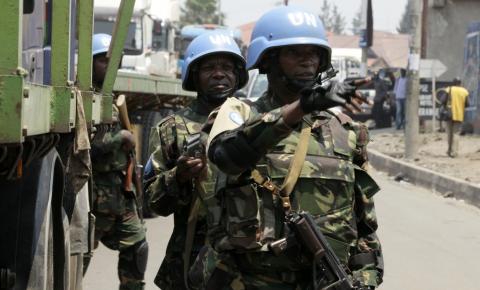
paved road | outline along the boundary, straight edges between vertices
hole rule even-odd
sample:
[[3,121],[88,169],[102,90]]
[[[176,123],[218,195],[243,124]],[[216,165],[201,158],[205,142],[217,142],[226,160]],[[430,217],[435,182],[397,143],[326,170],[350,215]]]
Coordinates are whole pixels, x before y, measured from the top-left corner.
[[[386,270],[384,282],[380,290],[480,290],[477,280],[480,276],[480,210],[461,202],[439,197],[427,191],[405,183],[393,182],[383,174],[377,172],[375,176],[383,190],[375,197],[380,226],[379,233],[384,249]],[[85,281],[84,289],[93,290],[103,290],[118,289],[116,270],[117,254],[101,246],[95,254]],[[147,285],[146,290],[157,289],[153,283],[154,276],[163,257],[168,238],[172,229],[172,219],[158,218],[147,220],[147,235],[150,245],[150,255],[146,277]]]
[[382,190],[376,198],[376,207],[380,225],[379,233],[384,249],[386,274],[384,278],[385,282],[380,290],[480,290],[479,281],[480,271],[480,210],[462,202],[437,196],[428,191],[413,186],[409,184],[400,184],[389,180],[383,175],[377,174]]

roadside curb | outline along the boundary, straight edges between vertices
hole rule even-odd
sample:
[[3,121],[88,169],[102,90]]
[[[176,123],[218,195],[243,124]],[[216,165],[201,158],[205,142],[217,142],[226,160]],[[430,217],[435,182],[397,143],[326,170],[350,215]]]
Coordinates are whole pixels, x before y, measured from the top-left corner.
[[409,182],[415,185],[421,186],[444,195],[452,195],[457,199],[462,200],[477,207],[480,207],[480,186],[462,180],[429,170],[407,162],[399,160],[377,151],[369,149],[368,152],[370,165],[379,171],[383,171],[393,176],[401,176]]

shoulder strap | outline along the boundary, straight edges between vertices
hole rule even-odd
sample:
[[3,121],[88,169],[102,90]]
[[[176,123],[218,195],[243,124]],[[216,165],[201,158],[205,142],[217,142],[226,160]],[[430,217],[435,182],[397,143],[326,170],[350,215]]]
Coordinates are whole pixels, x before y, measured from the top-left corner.
[[280,188],[268,178],[265,178],[259,170],[257,169],[252,170],[251,177],[256,183],[270,191],[272,194],[280,196],[282,200],[282,207],[287,214],[291,209],[290,195],[300,175],[307,152],[308,148],[309,139],[311,132],[311,128],[308,124],[302,129],[295,153],[290,163],[288,171],[283,183]]
[[282,203],[283,207],[286,212],[290,211],[291,207],[290,199],[289,197],[300,175],[307,152],[308,148],[309,140],[311,133],[311,127],[307,125],[301,130],[299,141],[295,153],[290,163],[286,178],[285,178],[280,190],[280,195],[282,199]]
[[190,289],[188,286],[188,271],[190,267],[190,260],[196,228],[197,223],[198,219],[198,214],[200,207],[200,198],[196,195],[192,195],[192,201],[193,201],[191,205],[187,223],[187,229],[185,239],[185,247],[183,253],[183,272],[184,282],[186,289]]

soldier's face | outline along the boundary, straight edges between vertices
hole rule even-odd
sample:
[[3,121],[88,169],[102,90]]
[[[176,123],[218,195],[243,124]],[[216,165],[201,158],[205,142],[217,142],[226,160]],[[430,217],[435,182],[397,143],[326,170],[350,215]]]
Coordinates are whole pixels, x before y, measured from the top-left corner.
[[92,79],[93,77],[93,82],[97,84],[103,84],[104,79],[106,74],[106,70],[108,65],[108,59],[105,52],[105,54],[98,55],[94,57],[93,64],[93,74]]
[[320,50],[318,47],[311,45],[294,45],[290,46],[282,47],[279,52],[279,63],[282,70],[284,74],[288,77],[293,79],[304,80],[310,80],[314,79],[317,75],[320,63]]
[[233,60],[229,55],[221,54],[208,56],[200,61],[198,68],[198,84],[200,92],[210,95],[220,94],[228,90],[234,89],[236,82],[235,64]]

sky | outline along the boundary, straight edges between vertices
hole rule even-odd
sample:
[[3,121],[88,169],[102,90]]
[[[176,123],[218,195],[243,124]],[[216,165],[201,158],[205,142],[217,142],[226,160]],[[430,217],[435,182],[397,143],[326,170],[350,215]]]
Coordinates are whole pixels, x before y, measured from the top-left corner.
[[[226,13],[226,25],[236,27],[243,24],[257,20],[263,13],[274,7],[277,2],[284,2],[281,0],[221,0],[222,12]],[[374,29],[384,31],[395,32],[405,8],[407,0],[372,0],[374,19]],[[351,25],[351,21],[360,8],[361,4],[361,0],[329,0],[330,3],[335,3],[346,20],[346,30],[350,31]],[[303,7],[312,12],[319,13],[324,0],[290,0],[289,3]]]

